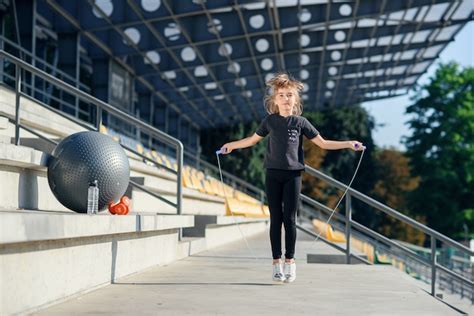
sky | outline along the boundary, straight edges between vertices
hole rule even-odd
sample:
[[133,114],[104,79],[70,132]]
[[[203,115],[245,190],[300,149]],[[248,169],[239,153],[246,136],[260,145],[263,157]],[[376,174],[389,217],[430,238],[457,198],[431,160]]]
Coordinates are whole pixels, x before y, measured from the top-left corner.
[[[393,147],[399,150],[403,151],[407,148],[401,143],[402,136],[408,136],[412,133],[405,124],[408,120],[409,116],[405,114],[405,110],[412,102],[409,97],[415,93],[411,92],[405,95],[388,99],[365,102],[362,105],[375,119],[376,124],[383,124],[385,125],[374,130],[372,135],[377,146],[386,148]],[[455,37],[454,41],[448,44],[448,46],[441,52],[439,56],[428,69],[426,73],[421,76],[417,82],[419,84],[425,84],[429,82],[429,78],[434,74],[440,62],[445,63],[453,60],[463,66],[474,66],[474,22],[470,21]]]

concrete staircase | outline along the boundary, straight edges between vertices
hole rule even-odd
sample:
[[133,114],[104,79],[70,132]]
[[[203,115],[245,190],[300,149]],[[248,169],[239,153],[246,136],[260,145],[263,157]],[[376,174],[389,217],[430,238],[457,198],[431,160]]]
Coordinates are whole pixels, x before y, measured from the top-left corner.
[[448,316],[464,315],[472,311],[469,307],[457,309],[433,297],[404,273],[390,266],[307,264],[305,260],[307,254],[330,248],[321,242],[314,243],[312,239],[299,232],[296,246],[297,278],[293,284],[275,283],[271,280],[271,266],[270,247],[267,232],[248,238],[251,252],[244,241],[238,241],[205,251],[164,266],[156,266],[139,273],[125,277],[115,283],[96,291],[73,297],[66,302],[38,311],[37,315],[99,314],[154,315],[281,315],[285,314],[308,315],[386,315],[409,316],[415,315]]
[[[14,125],[7,120],[14,116],[14,94],[0,85],[0,261],[2,302],[0,309],[0,315],[27,313],[110,284],[118,279],[155,266],[162,266],[214,247],[238,240],[264,231],[268,224],[268,219],[232,218],[226,216],[224,199],[183,187],[183,215],[176,215],[176,209],[154,197],[129,187],[129,193],[132,199],[132,212],[126,216],[112,216],[106,210],[94,216],[72,212],[61,205],[52,194],[47,181],[47,165],[49,154],[54,147],[25,130],[21,130],[21,146],[13,145]],[[21,99],[21,123],[32,128],[49,137],[58,140],[72,133],[83,131],[82,127],[69,121],[29,100]],[[170,200],[176,200],[176,176],[166,171],[144,163],[142,159],[129,153],[131,177],[144,185],[148,189],[161,195]],[[183,230],[183,238],[179,240],[179,230]]]

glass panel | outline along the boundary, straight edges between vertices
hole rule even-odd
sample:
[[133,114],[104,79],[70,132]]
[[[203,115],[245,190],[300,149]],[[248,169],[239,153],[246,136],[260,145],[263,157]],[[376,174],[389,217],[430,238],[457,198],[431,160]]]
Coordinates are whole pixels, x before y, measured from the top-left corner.
[[410,51],[406,51],[401,54],[401,58],[399,59],[404,60],[408,60],[413,59],[418,51],[416,50],[408,50]]
[[[360,19],[358,22],[357,26],[360,27],[371,27],[375,26],[376,22],[376,20],[374,19],[370,19],[364,18],[366,19]],[[381,24],[380,22],[384,22],[379,20],[379,26]]]
[[403,42],[405,44],[410,42],[411,43],[420,43],[424,42],[432,31],[433,30],[424,30],[422,31],[415,32],[414,36],[412,36],[410,35],[414,33],[408,33]]
[[416,21],[421,21],[425,18],[425,14],[427,11],[428,10],[428,6],[424,6],[420,8],[419,7],[419,11],[417,15],[416,16]]
[[424,58],[431,58],[436,57],[443,47],[445,45],[437,45],[435,46],[434,46],[427,48],[424,54]]
[[456,20],[463,19],[467,19],[471,14],[471,13],[474,9],[474,2],[471,0],[466,0],[461,3],[461,4],[452,17],[452,19]]
[[428,12],[428,14],[425,20],[427,22],[431,22],[440,21],[441,18],[446,11],[449,5],[449,3],[442,3],[434,5],[433,5]]
[[454,26],[449,26],[442,29],[442,30],[437,37],[437,41],[442,41],[452,39],[453,35],[458,31],[461,26],[457,25],[452,25]]
[[341,23],[333,24],[329,26],[329,29],[347,29],[352,28],[353,23],[351,22],[344,22],[346,23]]
[[413,68],[412,67],[411,73],[419,73],[424,72],[429,65],[430,65],[430,61],[427,61],[416,64]]
[[404,73],[407,68],[407,66],[398,66],[391,68],[391,74],[394,75],[399,75]]
[[413,76],[409,77],[403,80],[403,81],[405,85],[409,85],[415,83],[415,82],[417,78],[417,76]]

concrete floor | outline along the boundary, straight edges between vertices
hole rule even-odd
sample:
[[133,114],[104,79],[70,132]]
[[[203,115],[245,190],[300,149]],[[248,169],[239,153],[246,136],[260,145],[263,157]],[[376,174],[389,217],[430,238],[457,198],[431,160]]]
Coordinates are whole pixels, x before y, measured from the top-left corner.
[[291,284],[278,284],[271,281],[271,259],[268,232],[249,239],[250,251],[243,240],[194,255],[166,266],[155,267],[134,275],[123,278],[113,284],[72,299],[36,313],[36,315],[97,315],[101,314],[128,315],[270,315],[289,314],[336,315],[464,315],[446,304],[434,298],[416,285],[409,276],[389,266],[346,265],[328,264],[306,264],[306,253],[332,252],[327,245],[308,237],[299,230],[297,246],[297,280]]

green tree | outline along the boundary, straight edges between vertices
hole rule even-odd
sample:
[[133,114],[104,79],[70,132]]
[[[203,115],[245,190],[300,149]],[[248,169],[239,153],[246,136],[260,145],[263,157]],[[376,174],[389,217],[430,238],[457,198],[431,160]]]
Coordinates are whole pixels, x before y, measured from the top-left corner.
[[427,224],[431,227],[453,238],[460,238],[463,234],[463,224],[468,225],[470,232],[474,230],[473,212],[474,206],[474,74],[474,68],[470,67],[462,69],[455,63],[440,65],[428,84],[416,89],[416,94],[413,99],[414,103],[406,109],[406,113],[412,115],[411,119],[407,122],[413,134],[404,140],[410,162],[412,175],[420,177],[421,181],[419,187],[411,194],[409,204],[414,213],[426,216]]
[[[425,221],[422,216],[411,214],[408,208],[407,197],[410,192],[417,188],[420,178],[411,176],[409,168],[409,162],[406,156],[402,153],[393,149],[384,149],[376,152],[374,170],[377,181],[370,196],[379,201],[383,201],[388,206],[418,221],[423,222]],[[419,230],[386,214],[383,214],[379,217],[380,223],[377,230],[385,236],[419,245],[423,245],[425,238],[425,234]]]
[[[221,163],[222,169],[264,190],[265,170],[263,166],[265,151],[267,140],[265,139],[250,148],[240,149],[234,151],[229,155],[222,156]],[[259,122],[252,122],[254,123],[242,124],[224,128],[203,131],[201,134],[201,140],[202,152],[204,159],[217,166],[215,151],[223,145],[228,142],[244,138],[252,135],[257,129]]]
[[[324,139],[339,140],[360,140],[368,149],[365,153],[357,176],[352,185],[352,187],[366,194],[370,193],[376,180],[373,174],[373,168],[374,160],[372,156],[375,147],[372,136],[372,131],[375,127],[375,123],[373,119],[364,108],[359,105],[355,106],[331,109],[320,112],[306,113],[305,115],[308,119],[319,131]],[[357,166],[361,153],[350,150],[325,150],[318,148],[314,152],[322,152],[324,159],[320,165],[312,166],[318,169],[343,183],[348,184],[352,177]],[[316,194],[312,196],[333,209],[343,192],[325,184],[316,182],[313,180],[303,184],[303,192],[309,192],[314,188]],[[373,219],[374,210],[359,201],[353,200],[353,215],[354,219],[365,225],[373,228],[376,223]],[[312,155],[309,151],[304,159],[311,161]],[[340,203],[340,207],[343,214],[344,203]]]

